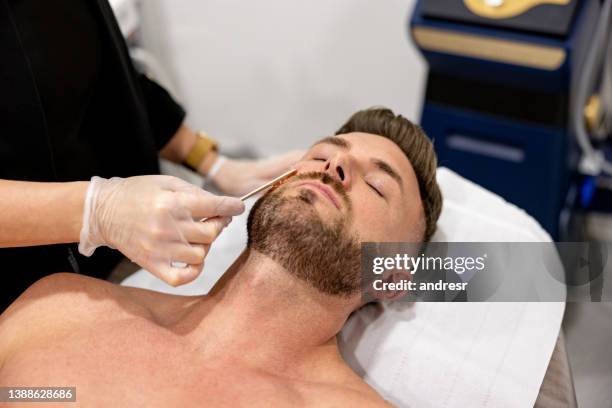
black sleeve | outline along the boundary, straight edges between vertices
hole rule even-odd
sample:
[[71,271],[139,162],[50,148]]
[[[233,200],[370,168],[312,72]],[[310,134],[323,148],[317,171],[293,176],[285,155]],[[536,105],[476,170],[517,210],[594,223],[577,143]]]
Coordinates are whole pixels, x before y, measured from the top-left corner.
[[186,113],[184,109],[179,105],[165,89],[144,74],[139,74],[139,79],[143,92],[150,124],[157,148],[162,149],[174,135],[184,120]]

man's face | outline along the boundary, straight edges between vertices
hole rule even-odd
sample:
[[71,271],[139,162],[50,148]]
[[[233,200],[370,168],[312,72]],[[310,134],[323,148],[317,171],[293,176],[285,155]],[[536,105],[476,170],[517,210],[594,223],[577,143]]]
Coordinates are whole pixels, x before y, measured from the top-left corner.
[[423,213],[417,180],[409,161],[395,143],[380,136],[362,133],[352,133],[323,139],[316,143],[296,165],[298,174],[277,188],[270,191],[256,203],[249,217],[249,246],[269,256],[290,272],[325,293],[332,295],[353,295],[359,291],[361,281],[360,270],[360,242],[374,242],[419,241],[423,230]]
[[311,172],[321,172],[327,174],[340,183],[348,199],[349,208],[337,193],[330,199],[319,189],[320,183],[308,183],[299,180],[287,182],[287,194],[295,194],[303,188],[315,192],[314,206],[322,219],[328,222],[338,217],[349,215],[350,219],[346,220],[351,233],[356,234],[361,242],[417,242],[421,240],[424,229],[423,209],[417,180],[413,168],[405,155],[394,142],[381,136],[364,133],[351,133],[322,139],[313,145],[302,159],[295,167],[299,174]]

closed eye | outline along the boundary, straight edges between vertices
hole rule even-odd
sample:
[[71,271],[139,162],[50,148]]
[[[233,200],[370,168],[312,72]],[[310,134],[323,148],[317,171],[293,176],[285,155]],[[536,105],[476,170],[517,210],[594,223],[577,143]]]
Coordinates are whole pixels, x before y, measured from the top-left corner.
[[383,194],[375,187],[371,184],[370,183],[366,183],[370,188],[376,192],[379,196],[384,198]]
[[324,158],[314,158],[311,160],[320,161],[326,161],[326,159]]

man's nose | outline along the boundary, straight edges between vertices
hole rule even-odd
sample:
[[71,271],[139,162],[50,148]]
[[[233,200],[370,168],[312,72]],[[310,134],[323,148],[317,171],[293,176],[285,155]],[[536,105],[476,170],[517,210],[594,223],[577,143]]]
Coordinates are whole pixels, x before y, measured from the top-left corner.
[[351,169],[350,160],[348,156],[344,154],[336,154],[328,160],[325,164],[325,172],[333,178],[342,184],[345,190],[348,190],[351,182]]

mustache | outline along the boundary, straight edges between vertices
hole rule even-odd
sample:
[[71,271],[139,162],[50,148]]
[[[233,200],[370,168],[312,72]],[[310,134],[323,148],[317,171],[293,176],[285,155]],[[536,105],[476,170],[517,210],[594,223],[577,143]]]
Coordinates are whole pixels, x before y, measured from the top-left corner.
[[343,185],[339,181],[332,177],[328,173],[322,172],[306,172],[292,177],[285,181],[291,181],[310,180],[319,181],[324,184],[330,186],[340,197],[344,202],[347,208],[351,209],[351,202],[345,189]]

